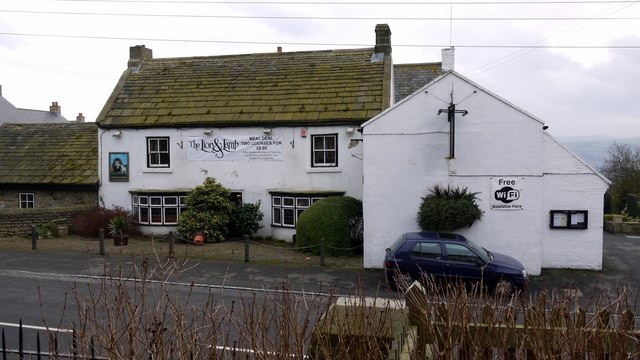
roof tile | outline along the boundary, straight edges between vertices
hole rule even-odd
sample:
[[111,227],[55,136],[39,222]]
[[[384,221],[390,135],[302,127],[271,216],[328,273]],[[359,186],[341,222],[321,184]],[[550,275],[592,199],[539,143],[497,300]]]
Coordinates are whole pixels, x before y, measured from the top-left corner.
[[6,123],[0,126],[0,183],[9,184],[50,184],[73,185],[90,185],[94,186],[98,184],[98,130],[95,123],[70,123],[28,124]]
[[123,82],[117,86],[112,95],[112,102],[107,103],[97,121],[102,127],[141,127],[173,125],[179,123],[184,126],[205,126],[256,122],[285,123],[298,122],[306,120],[325,123],[346,121],[360,123],[369,119],[360,109],[371,109],[376,114],[383,110],[383,97],[384,62],[369,62],[373,48],[360,49],[258,54],[223,56],[151,59],[144,62],[137,73],[126,71]]

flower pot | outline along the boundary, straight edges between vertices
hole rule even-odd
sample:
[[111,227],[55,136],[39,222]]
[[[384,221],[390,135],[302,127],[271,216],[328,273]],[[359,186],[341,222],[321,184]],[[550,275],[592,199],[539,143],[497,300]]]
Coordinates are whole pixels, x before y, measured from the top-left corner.
[[128,235],[115,235],[113,236],[114,246],[124,246],[128,245]]
[[194,244],[198,245],[202,245],[205,241],[206,237],[205,236],[202,232],[198,232],[194,234],[193,239]]

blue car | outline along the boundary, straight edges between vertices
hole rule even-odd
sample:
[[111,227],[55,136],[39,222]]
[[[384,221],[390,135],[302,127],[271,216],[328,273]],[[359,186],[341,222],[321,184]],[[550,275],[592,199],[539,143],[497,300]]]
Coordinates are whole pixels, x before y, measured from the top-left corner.
[[528,280],[527,272],[522,264],[517,260],[509,256],[489,251],[469,240],[462,235],[433,232],[408,232],[400,236],[386,251],[384,266],[387,281],[391,287],[398,288],[419,279],[424,275],[432,276],[434,280],[461,280],[467,283],[472,283],[481,281],[497,293],[508,294],[525,289]]

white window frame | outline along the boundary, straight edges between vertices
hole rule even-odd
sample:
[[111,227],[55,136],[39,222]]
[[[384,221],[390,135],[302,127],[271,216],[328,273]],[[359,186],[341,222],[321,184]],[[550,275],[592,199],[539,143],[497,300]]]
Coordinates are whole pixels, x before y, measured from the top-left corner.
[[[272,195],[271,199],[272,207],[271,205],[272,213],[271,224],[272,226],[292,228],[296,226],[299,216],[316,201],[326,198],[322,197],[305,195],[287,194],[280,193],[276,195]],[[285,223],[285,216],[291,217],[292,221]]]
[[[186,208],[186,195],[182,195],[177,193],[171,194],[164,194],[160,193],[148,194],[134,193],[132,196],[133,213],[138,224],[147,225],[176,225],[178,217]],[[167,221],[167,211],[175,210],[176,216],[176,221]],[[147,221],[143,221],[143,214],[146,214]],[[153,214],[155,214],[156,218],[154,221]],[[156,217],[160,215],[159,221]]]
[[[338,167],[338,133],[333,134],[319,134],[311,136],[311,168],[326,167]],[[333,138],[334,146],[333,148],[326,148],[326,138]],[[316,148],[316,139],[323,138],[323,142],[324,146],[321,148]],[[327,153],[334,153],[334,162],[327,162]],[[320,154],[323,154],[322,159],[318,159]]]
[[19,193],[19,208],[24,209],[31,208],[35,208],[35,193]]
[[[147,167],[152,168],[170,168],[170,137],[147,137]],[[161,150],[161,143],[166,143],[166,151]],[[166,162],[163,161],[163,156],[166,156]]]

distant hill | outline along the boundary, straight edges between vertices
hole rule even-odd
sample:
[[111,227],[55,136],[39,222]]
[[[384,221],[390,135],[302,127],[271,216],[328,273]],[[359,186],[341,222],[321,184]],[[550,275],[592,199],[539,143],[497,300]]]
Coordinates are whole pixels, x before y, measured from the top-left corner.
[[600,171],[605,160],[608,156],[608,152],[611,145],[615,143],[622,144],[628,144],[632,146],[640,146],[640,138],[624,138],[602,137],[557,137],[556,139],[562,144],[588,164],[598,171]]

